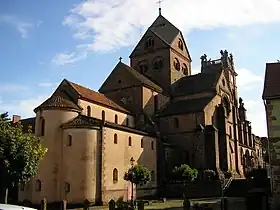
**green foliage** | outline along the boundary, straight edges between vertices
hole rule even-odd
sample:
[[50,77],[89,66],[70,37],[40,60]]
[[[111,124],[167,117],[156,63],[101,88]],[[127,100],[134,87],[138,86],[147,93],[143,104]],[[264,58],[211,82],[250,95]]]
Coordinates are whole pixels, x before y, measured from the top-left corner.
[[22,133],[22,125],[19,123],[13,125],[12,123],[7,121],[8,114],[1,114],[0,121],[0,171],[2,179],[2,187],[9,188],[7,187],[13,186],[20,183],[25,183],[37,174],[38,169],[40,160],[42,159],[47,151],[47,149],[43,148],[40,142],[40,138],[32,134],[31,128],[30,126],[27,133]]
[[135,185],[139,185],[141,186],[147,184],[151,179],[151,175],[150,170],[145,167],[140,165],[136,165],[131,168],[124,174],[124,180],[134,183]]
[[197,170],[192,168],[188,165],[186,164],[182,164],[184,165],[177,166],[176,165],[172,171],[172,174],[174,179],[179,181],[183,181],[185,184],[189,183],[193,181],[197,178],[198,172]]

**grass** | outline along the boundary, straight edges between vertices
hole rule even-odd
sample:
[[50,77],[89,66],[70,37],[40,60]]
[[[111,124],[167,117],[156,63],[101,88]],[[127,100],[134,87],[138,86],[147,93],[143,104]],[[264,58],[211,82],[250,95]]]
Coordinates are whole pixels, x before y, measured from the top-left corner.
[[166,209],[181,208],[183,207],[183,200],[167,200],[166,202],[162,203],[154,203],[151,205],[145,206],[145,209],[151,209],[149,210],[156,209]]
[[[145,205],[144,209],[151,210],[165,210],[163,209],[175,210],[182,209],[183,207],[183,200],[167,200],[163,203],[164,202],[153,203],[149,205]],[[196,202],[201,201],[214,200],[219,198],[198,198],[196,199],[190,199],[190,201],[195,203]],[[102,210],[109,209],[108,206],[100,206],[96,207],[91,207],[90,210]]]

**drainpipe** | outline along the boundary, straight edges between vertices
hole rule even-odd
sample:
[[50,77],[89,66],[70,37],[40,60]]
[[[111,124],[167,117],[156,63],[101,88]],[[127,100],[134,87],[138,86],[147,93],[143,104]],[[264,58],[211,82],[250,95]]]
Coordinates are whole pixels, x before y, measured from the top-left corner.
[[267,143],[268,156],[269,162],[270,178],[270,188],[272,194],[273,192],[273,181],[272,170],[270,150],[270,145],[269,143],[270,139],[270,135],[268,123],[268,118],[267,105],[265,100],[263,100],[263,101],[265,108],[266,114],[267,134],[268,138],[267,139],[268,142]]
[[97,181],[96,194],[98,191],[98,195],[94,197],[96,197],[96,203],[101,204],[102,204],[103,200],[102,202],[103,179],[102,173],[103,169],[103,151],[104,133],[104,124],[105,124],[104,120],[103,120],[100,125],[100,137],[97,141],[98,157],[97,163],[98,165],[97,178],[96,183]]

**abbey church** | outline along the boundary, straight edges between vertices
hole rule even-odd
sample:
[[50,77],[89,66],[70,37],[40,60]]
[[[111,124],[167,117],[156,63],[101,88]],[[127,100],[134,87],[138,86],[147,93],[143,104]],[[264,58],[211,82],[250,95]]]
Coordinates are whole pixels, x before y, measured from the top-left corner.
[[97,92],[65,79],[61,83],[50,97],[34,110],[37,117],[20,121],[33,125],[35,134],[42,137],[42,143],[48,151],[40,166],[39,172],[33,180],[19,189],[19,200],[28,200],[33,203],[39,203],[43,198],[47,198],[48,202],[55,202],[65,199],[70,203],[82,203],[86,201],[94,203],[107,202],[112,198],[116,200],[121,198],[130,200],[132,192],[130,183],[123,180],[124,173],[134,164],[140,164],[148,168],[151,172],[151,180],[148,184],[137,189],[137,196],[156,195],[158,187],[164,185],[164,181],[174,166],[185,163],[196,169],[211,169],[217,171],[231,171],[238,177],[243,177],[247,170],[253,167],[262,166],[263,162],[261,138],[253,135],[251,125],[246,116],[246,109],[243,100],[238,97],[237,80],[233,56],[225,50],[217,51],[218,58],[214,60],[208,60],[206,55],[201,56],[201,73],[192,75],[191,56],[181,31],[160,14],[148,29],[130,55],[130,64],[125,64],[120,60]]

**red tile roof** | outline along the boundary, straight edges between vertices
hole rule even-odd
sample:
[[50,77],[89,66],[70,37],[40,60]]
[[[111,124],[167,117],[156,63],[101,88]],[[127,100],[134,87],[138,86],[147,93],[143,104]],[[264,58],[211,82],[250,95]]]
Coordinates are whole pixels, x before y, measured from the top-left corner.
[[106,96],[102,94],[85,87],[82,86],[78,84],[68,81],[71,86],[76,90],[79,95],[81,99],[83,99],[100,104],[116,110],[119,111],[127,113],[131,113],[129,111],[122,107],[117,104],[111,100],[106,97]]
[[266,65],[265,80],[264,82],[263,99],[280,98],[280,63],[267,63]]

